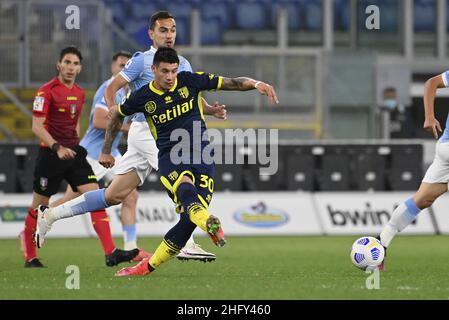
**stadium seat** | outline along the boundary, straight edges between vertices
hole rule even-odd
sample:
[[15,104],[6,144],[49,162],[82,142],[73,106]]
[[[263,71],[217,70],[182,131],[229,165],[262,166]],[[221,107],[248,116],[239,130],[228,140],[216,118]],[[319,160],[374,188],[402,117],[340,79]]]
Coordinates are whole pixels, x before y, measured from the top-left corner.
[[34,169],[36,161],[39,151],[40,147],[37,145],[18,145],[15,149],[16,158],[17,164],[18,186],[18,190],[21,192],[25,192],[29,193],[33,192]]
[[190,20],[192,9],[193,11],[193,5],[185,1],[170,1],[168,5],[167,4],[167,9],[175,18],[177,20],[180,18],[186,19]]
[[140,20],[144,19],[146,20],[148,25],[149,18],[150,18],[152,14],[159,10],[161,6],[159,2],[155,1],[145,1],[139,0],[141,1],[136,1],[132,3],[131,9],[132,17],[136,20]]
[[391,147],[391,166],[387,175],[389,183],[391,189],[396,191],[405,190],[417,190],[422,179],[423,151],[422,145],[400,145]]
[[307,30],[313,31],[317,31],[322,29],[322,18],[323,14],[322,5],[322,1],[320,0],[304,0],[305,20],[305,25]]
[[176,40],[176,44],[181,45],[186,45],[190,43],[190,34],[191,28],[190,23],[190,19],[180,18],[176,18],[176,22],[177,26],[176,28],[177,32]]
[[354,156],[354,169],[352,172],[352,176],[355,181],[355,190],[372,190],[381,191],[386,190],[385,174],[386,166],[386,157],[378,153],[378,148],[374,146],[369,146],[365,147],[361,146],[361,150]]
[[224,1],[218,0],[213,0],[209,1],[202,1],[199,5],[200,12],[202,20],[207,19],[218,18],[225,29],[233,27],[233,22],[231,14],[231,8],[234,3],[229,3]]
[[293,190],[314,191],[314,157],[311,153],[306,155],[292,155],[287,158],[286,168],[284,177],[285,177],[287,185],[287,190]]
[[243,177],[245,188],[243,189],[250,191],[275,191],[282,190],[281,186],[282,180],[281,170],[278,170],[278,172],[272,175],[260,174],[260,167],[265,167],[258,164],[249,164],[245,169],[243,173]]
[[204,45],[218,45],[222,43],[222,33],[223,29],[222,24],[220,19],[216,18],[201,18],[201,43]]
[[8,193],[12,193],[16,192],[17,182],[17,170],[16,157],[14,153],[14,145],[0,145],[0,159],[2,160],[2,164],[0,167],[0,192]]
[[334,25],[336,30],[345,31],[349,31],[350,25],[350,1],[348,0],[335,0],[334,3]]
[[246,1],[238,2],[234,5],[234,9],[236,21],[236,27],[245,30],[256,30],[265,29],[269,28],[269,20],[267,16],[267,11],[266,4],[261,1],[253,0],[255,1]]
[[129,22],[127,18],[131,13],[128,12],[128,6],[126,3],[120,2],[114,2],[107,6],[111,10],[114,21],[122,28],[126,28],[125,27],[128,21]]
[[233,164],[216,164],[215,169],[215,173],[214,184],[215,184],[214,191],[241,191],[243,182],[242,179],[243,169],[243,165]]
[[144,25],[140,24],[141,26],[138,30],[132,33],[132,36],[135,41],[144,48],[148,48],[151,43],[151,40],[148,35],[148,25],[146,24]]
[[291,31],[296,31],[302,28],[303,20],[302,15],[304,11],[304,7],[302,1],[295,1],[283,0],[279,2],[274,2],[271,6],[270,13],[271,11],[271,28],[277,28],[278,14],[279,9],[284,8],[286,9],[288,22],[288,29]]
[[349,160],[347,155],[343,153],[335,153],[329,149],[334,147],[330,146],[327,151],[322,155],[322,159],[321,168],[318,172],[317,179],[318,177],[318,187],[320,191],[345,191],[350,189],[349,164]]
[[422,31],[427,32],[436,30],[436,16],[437,12],[436,7],[436,0],[414,0],[414,27],[415,31]]

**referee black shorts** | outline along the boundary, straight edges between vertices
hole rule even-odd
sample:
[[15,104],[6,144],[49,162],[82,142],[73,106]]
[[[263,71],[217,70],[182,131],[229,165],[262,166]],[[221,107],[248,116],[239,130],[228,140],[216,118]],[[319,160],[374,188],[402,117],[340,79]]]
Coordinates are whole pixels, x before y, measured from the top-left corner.
[[75,192],[78,186],[93,183],[98,183],[95,174],[86,159],[87,151],[81,146],[76,146],[72,148],[77,153],[75,159],[65,160],[60,160],[57,154],[47,147],[40,148],[35,167],[34,174],[33,190],[38,194],[49,197],[57,193],[63,179],[67,181]]

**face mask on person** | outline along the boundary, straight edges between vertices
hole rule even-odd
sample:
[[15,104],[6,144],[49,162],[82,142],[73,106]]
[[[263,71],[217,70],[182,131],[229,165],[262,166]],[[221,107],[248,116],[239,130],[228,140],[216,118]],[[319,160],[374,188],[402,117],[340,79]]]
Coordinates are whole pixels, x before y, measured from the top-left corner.
[[386,99],[388,100],[384,100],[384,107],[391,110],[395,109],[397,106],[397,101],[394,99]]

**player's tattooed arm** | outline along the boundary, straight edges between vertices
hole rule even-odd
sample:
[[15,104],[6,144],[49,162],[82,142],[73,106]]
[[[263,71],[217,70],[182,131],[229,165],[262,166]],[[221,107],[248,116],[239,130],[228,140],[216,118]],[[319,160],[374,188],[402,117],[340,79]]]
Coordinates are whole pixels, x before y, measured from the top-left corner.
[[274,88],[270,85],[261,81],[256,80],[246,77],[231,78],[227,78],[223,77],[222,82],[220,89],[222,90],[239,91],[246,91],[256,89],[258,90],[260,94],[265,95],[269,98],[272,104],[276,104],[280,102],[279,101],[276,95]]
[[123,119],[119,114],[117,109],[111,109],[110,112],[110,118],[108,122],[108,125],[106,129],[105,138],[102,150],[103,155],[104,154],[110,154],[111,152],[112,144],[118,132],[119,132],[122,125]]
[[256,80],[246,77],[231,78],[227,78],[223,77],[222,83],[221,86],[221,90],[240,91],[246,91],[255,89],[255,85],[257,82]]

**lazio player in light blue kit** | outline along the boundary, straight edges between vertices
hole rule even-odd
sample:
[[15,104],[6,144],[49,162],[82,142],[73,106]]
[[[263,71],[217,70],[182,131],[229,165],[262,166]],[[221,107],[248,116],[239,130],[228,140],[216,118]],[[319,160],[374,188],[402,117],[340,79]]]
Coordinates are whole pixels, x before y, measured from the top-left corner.
[[[126,64],[132,56],[130,52],[118,52],[113,56],[111,68],[112,77],[102,84],[95,94],[92,105],[89,121],[89,126],[80,144],[88,151],[87,160],[91,166],[98,180],[103,179],[107,185],[112,181],[114,174],[113,170],[104,168],[98,161],[104,141],[109,111],[104,97],[104,93],[107,87],[118,73],[124,68]],[[121,211],[121,220],[122,224],[125,250],[129,250],[137,248],[136,216],[138,194],[137,190],[133,190],[122,202]],[[112,144],[112,155],[118,162],[121,157],[118,146],[122,137],[122,132],[120,132],[114,140]],[[127,88],[122,88],[117,92],[115,101],[118,103],[126,96]],[[140,248],[139,253],[132,261],[138,261],[150,255]],[[121,131],[125,132],[129,131],[129,124],[124,124]]]
[[[398,206],[393,212],[391,218],[382,230],[378,238],[386,250],[389,247],[391,242],[396,235],[403,230],[414,221],[422,210],[431,206],[435,200],[448,191],[449,175],[449,118],[447,118],[444,133],[439,122],[435,117],[434,108],[434,101],[438,88],[449,88],[449,71],[446,71],[441,74],[435,76],[427,80],[425,84],[424,100],[425,118],[423,128],[432,133],[435,139],[438,139],[435,151],[435,157],[432,163],[427,170],[420,186],[416,193]],[[385,269],[384,260],[380,266],[381,271]],[[438,138],[439,133],[443,132],[442,136]]]

